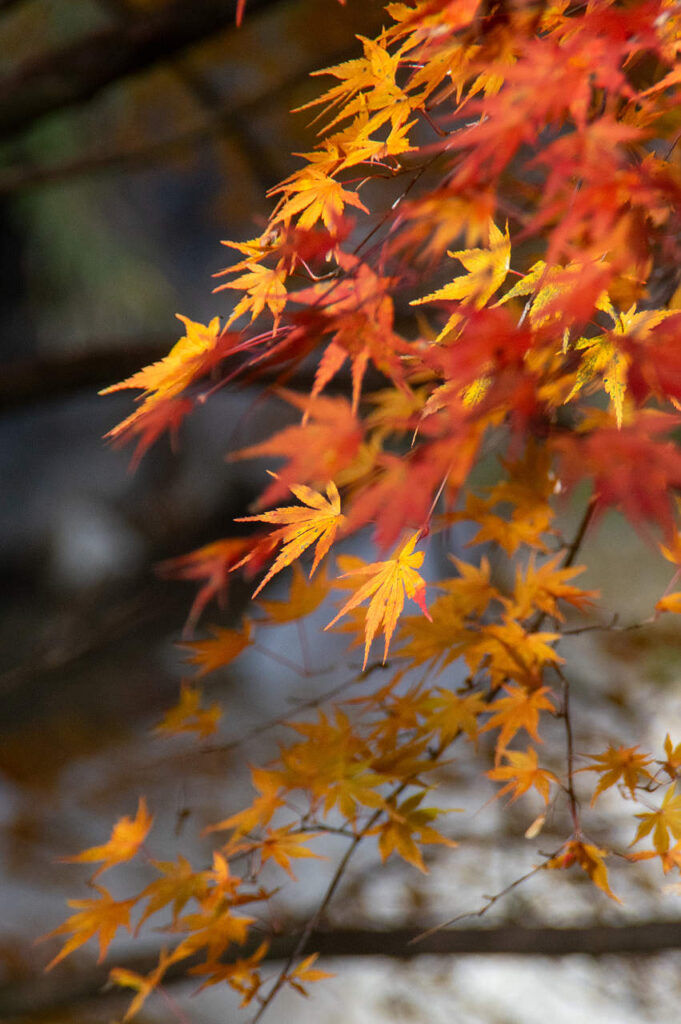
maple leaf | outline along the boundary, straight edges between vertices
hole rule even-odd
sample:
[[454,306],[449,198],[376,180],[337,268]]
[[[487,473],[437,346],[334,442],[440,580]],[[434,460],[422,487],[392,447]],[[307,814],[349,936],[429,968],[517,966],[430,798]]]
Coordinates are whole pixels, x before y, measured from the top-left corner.
[[[188,683],[182,682],[180,700],[176,706],[167,711],[160,723],[154,728],[157,733],[174,735],[187,732],[196,732],[200,738],[204,738],[215,733],[222,715],[222,710],[218,704],[214,704],[207,708],[201,707],[201,691],[196,687]],[[204,668],[204,672],[211,670]]]
[[366,664],[370,647],[376,633],[381,627],[385,635],[384,661],[387,657],[390,641],[400,614],[404,606],[405,595],[416,602],[428,619],[429,614],[425,604],[425,582],[418,572],[424,557],[423,552],[413,552],[420,535],[416,533],[396,549],[393,558],[386,561],[373,563],[353,570],[344,576],[366,576],[370,577],[343,606],[336,616],[324,629],[329,629],[344,615],[367,599],[371,599],[366,615],[364,668]]
[[389,292],[392,281],[375,273],[367,264],[356,257],[338,253],[338,264],[346,274],[342,280],[323,281],[293,294],[292,301],[323,312],[322,331],[334,335],[319,361],[310,395],[311,402],[316,398],[349,358],[352,366],[352,412],[357,411],[364,375],[370,362],[406,392],[403,369],[400,357],[410,351],[409,345],[394,331],[394,304]]
[[253,786],[260,794],[247,808],[209,827],[206,832],[233,830],[236,836],[252,832],[258,827],[267,825],[278,808],[286,805],[281,796],[283,790],[281,778],[279,774],[256,768],[251,768],[251,774]]
[[594,805],[599,795],[609,788],[620,783],[628,789],[632,797],[642,779],[649,780],[652,776],[646,767],[653,761],[649,755],[637,753],[638,746],[627,748],[621,746],[615,749],[611,744],[604,753],[599,755],[588,755],[595,763],[578,770],[582,771],[595,771],[601,776],[591,800],[591,805]]
[[154,867],[162,876],[147,886],[138,897],[139,901],[148,900],[147,905],[136,929],[137,934],[146,920],[155,913],[172,903],[172,920],[174,924],[187,903],[192,899],[200,900],[206,896],[209,890],[209,882],[208,873],[201,871],[195,872],[190,863],[183,855],[178,855],[177,861],[166,862],[160,861],[151,861]]
[[398,636],[401,644],[398,650],[399,657],[408,659],[411,665],[415,667],[432,661],[432,669],[438,673],[442,671],[462,654],[468,645],[475,639],[465,627],[463,621],[463,613],[460,601],[456,596],[447,594],[438,596],[430,606],[428,618],[421,615],[405,615],[401,621]]
[[671,612],[677,614],[681,613],[681,592],[677,591],[665,595],[656,603],[655,610],[659,612]]
[[336,976],[333,972],[328,972],[312,966],[318,958],[319,954],[315,953],[307,957],[293,970],[286,975],[286,981],[298,992],[307,998],[308,993],[301,982],[309,983]]
[[154,401],[164,398],[172,397],[182,392],[196,376],[198,371],[204,372],[207,355],[214,352],[223,331],[218,317],[213,318],[207,326],[189,319],[181,314],[176,315],[185,325],[186,333],[163,359],[144,368],[122,382],[106,387],[98,393],[104,395],[125,389],[140,389],[147,398],[153,397]]
[[148,812],[144,798],[140,798],[135,819],[126,816],[119,819],[113,827],[110,840],[105,844],[90,848],[74,856],[61,859],[68,863],[81,863],[104,862],[93,875],[93,879],[112,867],[131,859],[136,855],[151,828],[153,818]]
[[488,671],[493,689],[497,689],[507,678],[515,679],[529,690],[536,689],[540,682],[544,664],[561,664],[563,660],[550,645],[561,637],[556,633],[526,631],[517,621],[508,619],[501,623],[490,623],[479,628],[477,638],[468,644],[464,653],[471,672],[475,672],[484,666]]
[[681,769],[681,743],[674,746],[669,734],[667,734],[664,743],[665,758],[664,767],[671,778],[675,778]]
[[315,832],[302,833],[294,830],[293,824],[274,830],[268,828],[264,839],[257,844],[263,864],[270,859],[285,870],[293,880],[297,880],[291,868],[291,859],[309,858],[322,859],[326,858],[307,849],[306,843],[317,837],[321,833]]
[[573,839],[566,844],[562,853],[551,859],[544,865],[546,869],[566,869],[577,863],[588,875],[594,884],[613,900],[620,902],[610,889],[606,867],[604,861],[607,851],[580,840]]
[[[471,304],[478,309],[482,309],[504,281],[510,267],[510,238],[507,224],[505,234],[490,220],[489,227],[489,249],[476,248],[458,251],[448,251],[448,255],[459,260],[469,273],[459,277],[449,284],[411,303],[415,305],[433,301],[457,301]],[[439,341],[458,324],[460,318],[459,313],[454,313],[438,336]]]
[[136,898],[123,901],[115,901],[109,892],[101,886],[93,884],[100,896],[90,899],[67,900],[68,905],[79,910],[56,929],[40,938],[39,942],[57,935],[73,933],[61,950],[47,965],[46,970],[50,970],[59,962],[94,936],[98,936],[99,950],[98,963],[102,962],[117,930],[122,926],[130,932],[130,913],[136,902]]
[[292,217],[297,217],[297,226],[302,229],[312,228],[320,218],[326,228],[331,231],[342,216],[345,205],[349,204],[365,213],[369,212],[366,206],[361,201],[357,192],[343,188],[342,184],[325,172],[322,168],[309,166],[297,172],[280,185],[271,190],[268,195],[284,193],[284,197],[280,202],[271,220],[271,224],[288,224]]
[[281,262],[274,268],[265,267],[257,263],[248,263],[249,268],[248,272],[215,288],[215,292],[227,289],[243,290],[247,293],[239,300],[226,323],[226,329],[244,313],[250,312],[252,323],[267,306],[273,317],[273,333],[275,332],[282,312],[286,304],[287,294],[285,285],[286,271]]
[[280,389],[281,396],[306,414],[307,418],[305,425],[288,426],[264,442],[240,450],[230,455],[230,460],[277,456],[288,457],[288,463],[279,469],[273,481],[260,497],[259,506],[273,504],[286,495],[291,486],[303,483],[314,485],[338,478],[340,472],[352,463],[359,449],[362,438],[361,427],[347,399],[319,396],[312,402],[308,397]]
[[137,992],[135,996],[122,1019],[123,1022],[129,1021],[137,1014],[153,991],[157,988],[167,970],[178,958],[175,952],[168,953],[164,948],[160,952],[158,965],[145,976],[126,968],[113,968],[109,973],[110,982],[122,987],[131,988]]
[[600,595],[598,591],[585,591],[566,582],[585,570],[583,566],[561,568],[557,567],[563,556],[559,553],[537,569],[534,551],[524,571],[517,566],[513,600],[508,602],[509,613],[518,619],[528,618],[537,609],[561,621],[564,617],[558,606],[558,600],[567,602],[581,611],[593,603],[593,599]]
[[218,316],[213,318],[207,326],[177,314],[186,327],[186,333],[163,359],[144,368],[122,382],[103,389],[98,393],[105,395],[125,389],[138,389],[142,391],[140,408],[105,435],[114,442],[122,442],[130,435],[140,434],[141,438],[132,465],[137,464],[148,447],[167,429],[172,428],[176,430],[184,417],[193,407],[192,401],[181,396],[194,381],[205,374],[229,353],[234,344],[234,337],[221,328]]
[[529,746],[525,752],[504,750],[503,755],[508,761],[508,765],[500,765],[485,773],[492,781],[504,781],[509,780],[495,796],[496,800],[508,792],[512,792],[511,804],[531,788],[536,788],[548,806],[551,783],[559,783],[554,773],[538,767],[537,751]]
[[345,516],[341,513],[340,496],[336,486],[331,480],[326,487],[326,497],[304,485],[291,485],[290,490],[306,507],[292,506],[271,510],[256,516],[242,517],[235,521],[242,522],[260,521],[270,524],[285,524],[272,535],[282,543],[282,548],[275,561],[254,592],[254,598],[273,576],[292,563],[311,545],[316,544],[310,576],[314,574],[319,563],[331,546],[338,530],[345,522]]
[[258,625],[280,625],[301,619],[312,613],[322,604],[328,593],[330,586],[330,582],[324,570],[315,576],[314,580],[308,579],[298,564],[293,562],[291,583],[287,599],[282,601],[260,599],[257,606],[265,612],[266,618]]
[[435,696],[428,700],[427,707],[429,714],[427,718],[428,727],[440,732],[440,744],[447,745],[461,732],[465,732],[469,740],[476,741],[480,730],[478,717],[489,710],[488,703],[481,693],[473,693],[461,696],[443,688],[438,688]]
[[619,430],[603,428],[590,433],[586,438],[564,437],[556,441],[556,446],[562,455],[561,478],[568,489],[576,479],[592,476],[594,481],[594,495],[599,512],[609,505],[619,506],[635,526],[643,520],[650,520],[658,524],[668,539],[672,541],[675,531],[674,512],[671,495],[673,490],[681,490],[681,453],[672,441],[657,441],[653,435],[667,431],[678,425],[678,417],[644,409],[636,418]]
[[184,632],[190,632],[196,625],[204,610],[213,597],[224,598],[232,570],[242,561],[245,554],[252,550],[256,541],[252,538],[227,538],[211,543],[184,555],[162,562],[155,568],[162,577],[193,580],[205,580],[198,592],[191,607]]
[[454,848],[459,844],[444,836],[431,826],[431,822],[443,812],[436,808],[423,808],[419,806],[424,797],[424,793],[418,793],[406,799],[401,805],[387,804],[388,818],[387,822],[371,830],[379,836],[378,845],[382,860],[386,861],[392,852],[396,852],[402,859],[416,867],[424,873],[428,873],[416,840],[422,844],[439,844]]
[[223,899],[214,906],[210,905],[195,914],[186,915],[178,920],[174,930],[181,929],[189,933],[176,948],[175,955],[179,958],[188,957],[205,948],[207,952],[207,958],[212,961],[220,958],[231,944],[243,945],[247,937],[249,926],[254,922],[254,918],[243,915],[235,915]]
[[669,850],[670,842],[669,833],[677,840],[681,839],[681,794],[676,794],[675,786],[671,786],[666,793],[661,807],[657,811],[640,813],[636,815],[640,822],[632,845],[652,832],[652,841],[656,852],[664,854]]
[[508,744],[520,730],[524,729],[536,742],[542,742],[538,734],[539,715],[542,710],[555,712],[555,704],[549,695],[551,692],[547,686],[532,690],[527,690],[522,687],[504,684],[503,689],[509,696],[497,698],[492,707],[492,716],[482,729],[482,733],[499,727],[500,731],[496,746],[496,755],[497,763],[506,751]]
[[253,629],[251,620],[246,620],[241,630],[218,627],[211,627],[211,638],[191,642],[181,645],[194,653],[188,658],[190,662],[199,666],[198,678],[225,666],[235,659],[249,646],[253,643],[252,635]]
[[242,996],[240,1007],[248,1006],[258,991],[261,985],[261,979],[257,968],[269,949],[269,942],[264,940],[250,956],[243,958],[238,958],[228,963],[218,960],[210,960],[205,963],[193,966],[190,970],[190,974],[202,976],[209,975],[197,991],[201,991],[210,986],[225,982]]

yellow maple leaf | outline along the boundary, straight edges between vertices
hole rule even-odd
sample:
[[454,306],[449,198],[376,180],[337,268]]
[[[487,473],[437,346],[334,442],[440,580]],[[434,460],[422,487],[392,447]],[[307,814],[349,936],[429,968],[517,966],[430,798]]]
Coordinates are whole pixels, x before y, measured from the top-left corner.
[[226,323],[227,328],[244,313],[250,313],[252,322],[267,306],[274,319],[273,330],[276,330],[280,316],[286,304],[287,294],[285,283],[286,271],[281,262],[275,268],[269,268],[256,263],[249,263],[247,272],[229,282],[225,282],[216,288],[215,292],[227,289],[244,290],[245,294],[238,302]]
[[186,333],[174,346],[166,357],[144,368],[125,380],[101,390],[99,394],[104,395],[125,389],[141,389],[147,401],[173,397],[183,391],[193,379],[206,354],[215,348],[219,336],[223,333],[218,317],[213,318],[207,326],[189,319],[178,313],[176,317],[185,324]]
[[614,748],[611,744],[604,753],[599,755],[587,755],[596,763],[579,769],[580,772],[594,771],[600,774],[600,778],[591,800],[592,807],[602,792],[619,783],[626,787],[632,796],[641,779],[649,780],[652,776],[647,767],[651,762],[651,757],[646,754],[637,753],[638,747],[626,748],[622,746]]
[[336,485],[331,481],[326,486],[326,497],[306,485],[292,485],[289,490],[307,507],[291,506],[271,510],[260,515],[238,518],[237,522],[259,521],[284,525],[272,535],[283,543],[283,547],[269,571],[254,592],[253,597],[257,595],[272,577],[297,559],[307,548],[316,543],[314,558],[310,574],[310,578],[333,542],[338,529],[345,521],[345,517],[341,512],[340,496]]
[[[448,251],[448,255],[459,260],[469,273],[458,277],[453,281],[425,297],[412,301],[412,305],[441,300],[456,301],[472,305],[478,309],[484,307],[506,278],[510,265],[510,238],[507,224],[505,234],[490,219],[489,228],[489,249],[475,248],[458,251]],[[438,337],[438,341],[457,324],[460,314],[454,313]]]
[[673,785],[667,791],[660,808],[652,812],[646,812],[635,815],[641,820],[631,846],[651,832],[653,845],[658,853],[667,853],[670,845],[669,832],[677,840],[681,839],[681,794],[677,795]]
[[384,662],[387,657],[390,641],[400,614],[404,606],[405,594],[419,605],[426,617],[430,618],[425,602],[425,582],[417,570],[422,566],[424,552],[414,552],[414,548],[421,534],[417,532],[395,550],[393,558],[386,561],[372,563],[353,570],[343,576],[366,576],[370,577],[343,606],[336,616],[324,629],[329,629],[344,615],[367,599],[371,598],[366,616],[365,629],[365,650],[363,668],[366,664],[371,643],[378,630],[382,628],[385,635]]
[[153,818],[148,812],[145,800],[142,796],[139,801],[135,819],[126,816],[119,819],[113,827],[110,840],[105,844],[92,847],[75,856],[63,858],[63,862],[72,863],[104,862],[94,875],[94,879],[109,868],[134,858],[152,826]]

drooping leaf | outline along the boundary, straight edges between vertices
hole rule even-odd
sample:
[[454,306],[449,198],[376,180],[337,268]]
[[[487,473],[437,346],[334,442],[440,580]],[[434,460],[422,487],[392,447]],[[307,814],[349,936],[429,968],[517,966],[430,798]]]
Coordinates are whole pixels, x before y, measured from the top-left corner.
[[242,517],[236,520],[242,522],[258,521],[270,524],[282,524],[271,539],[281,542],[282,547],[274,563],[254,592],[254,598],[273,576],[292,563],[311,545],[315,544],[315,553],[310,573],[311,577],[331,546],[338,530],[346,520],[341,511],[340,496],[336,486],[331,480],[326,487],[326,497],[304,485],[292,485],[290,490],[305,506],[293,506],[272,510],[256,516]]
[[148,812],[145,799],[140,797],[136,815],[134,820],[127,816],[120,818],[113,827],[110,840],[105,844],[92,847],[74,856],[63,858],[64,862],[79,863],[102,863],[93,876],[95,878],[112,867],[131,859],[137,854],[152,826],[153,818]]
[[425,602],[425,582],[417,570],[422,565],[424,553],[413,551],[420,535],[416,533],[396,549],[393,558],[383,562],[378,562],[350,571],[346,576],[368,576],[369,578],[344,605],[325,629],[329,629],[344,615],[370,597],[370,603],[366,614],[364,668],[373,639],[380,628],[385,634],[384,661],[387,656],[390,642],[399,616],[404,606],[405,594],[417,603],[425,615],[429,617]]

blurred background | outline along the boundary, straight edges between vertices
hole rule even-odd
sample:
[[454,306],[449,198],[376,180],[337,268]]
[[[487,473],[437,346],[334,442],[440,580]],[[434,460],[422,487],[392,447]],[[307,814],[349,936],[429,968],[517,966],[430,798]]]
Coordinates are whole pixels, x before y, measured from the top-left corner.
[[[167,353],[180,334],[175,312],[203,321],[230,312],[229,293],[212,294],[212,276],[230,261],[219,240],[250,238],[261,231],[269,208],[264,193],[297,165],[291,154],[312,148],[315,128],[289,111],[317,95],[319,83],[309,73],[357,54],[356,34],[374,35],[386,16],[377,0],[247,0],[244,24],[236,29],[234,3],[217,0],[0,0],[0,872],[0,1019],[28,1021],[107,1021],[124,1012],[126,997],[102,988],[106,977],[89,946],[45,977],[42,970],[57,946],[33,946],[35,938],[62,923],[66,898],[86,895],[86,870],[58,860],[105,839],[116,816],[133,813],[142,792],[156,815],[154,856],[210,856],[199,831],[250,800],[247,765],[275,755],[277,731],[261,727],[343,684],[358,657],[345,657],[342,636],[317,645],[314,618],[307,638],[282,633],[273,652],[254,653],[206,683],[210,698],[225,704],[225,717],[211,753],[190,739],[162,740],[151,729],[177,700],[186,654],[177,646],[196,589],[155,572],[158,564],[232,532],[263,483],[263,465],[225,462],[225,451],[261,438],[289,414],[278,400],[260,401],[254,393],[217,394],[185,423],[175,453],[164,438],[131,474],[130,452],[111,449],[101,438],[132,409],[131,393],[99,398],[97,392]],[[270,1012],[275,1020],[524,1022],[572,1020],[576,1011],[599,1023],[658,1020],[679,1006],[679,953],[594,959],[594,927],[657,922],[669,950],[681,944],[681,902],[674,892],[660,902],[659,882],[642,869],[623,910],[594,898],[588,883],[535,880],[527,891],[518,889],[488,921],[490,957],[471,939],[458,956],[414,958],[410,963],[348,956],[338,944],[337,980],[318,986],[311,1003],[283,996]],[[434,858],[427,882],[397,863],[377,873],[375,849],[359,861],[334,922],[339,928],[404,927],[466,911],[533,865],[523,834],[538,808],[505,812],[496,804],[477,817],[493,788],[472,792],[462,766],[446,779],[455,804],[470,810],[467,853]],[[597,741],[650,731],[652,744],[681,721],[676,670],[681,640],[676,629],[665,624],[634,634],[581,641],[582,726]],[[588,542],[589,579],[625,621],[645,616],[668,581],[664,566],[613,517]],[[215,991],[193,1000],[191,985],[176,984],[171,1007],[151,1000],[141,1020],[211,1022],[242,1019],[231,995]],[[281,896],[280,917],[300,918],[323,889],[328,867],[306,860],[302,885]],[[578,954],[552,960],[540,957],[543,924],[585,925]],[[235,624],[250,590],[236,584],[224,611],[211,607],[205,621]],[[114,943],[111,962],[132,964],[158,947],[150,938],[145,944]],[[633,572],[639,577],[638,606],[617,607]],[[520,925],[535,925],[540,936],[516,957]],[[121,894],[149,880],[132,872],[121,884]]]

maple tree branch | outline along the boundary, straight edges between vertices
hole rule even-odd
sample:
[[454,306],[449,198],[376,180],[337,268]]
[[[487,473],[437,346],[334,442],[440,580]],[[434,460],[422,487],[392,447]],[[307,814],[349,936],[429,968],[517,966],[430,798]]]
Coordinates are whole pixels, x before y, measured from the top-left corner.
[[564,568],[568,568],[572,566],[581,546],[596,509],[596,503],[593,496],[588,502],[583,514],[572,542],[568,546],[567,553],[562,566]]
[[559,851],[546,855],[543,861],[513,881],[493,895],[485,897],[485,902],[476,910],[463,912],[442,923],[436,925],[418,935],[410,941],[410,945],[419,944],[457,923],[464,920],[483,917],[497,902],[542,870],[547,862],[555,857]]
[[566,787],[575,836],[581,834],[581,825],[579,813],[579,805],[574,786],[574,743],[569,701],[570,693],[570,685],[569,680],[559,664],[553,666],[562,684],[562,705],[559,715],[565,722],[567,779]]
[[[108,85],[169,59],[235,23],[235,0],[176,0],[141,14],[132,14],[127,20],[97,31],[42,56],[26,60],[16,69],[0,78],[0,93],[4,100],[0,107],[0,137],[5,138],[27,129],[44,116],[90,100]],[[275,0],[249,0],[249,12],[264,8]]]

